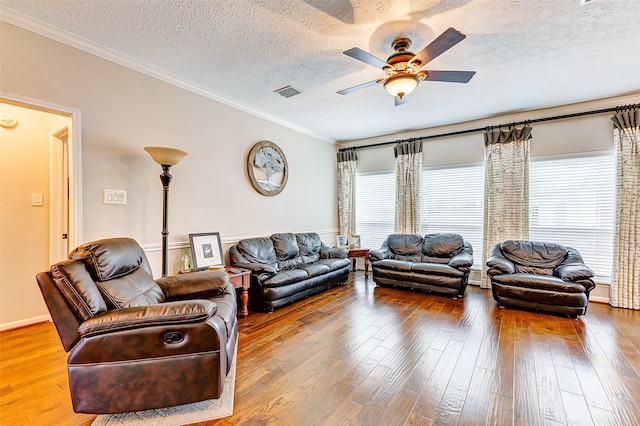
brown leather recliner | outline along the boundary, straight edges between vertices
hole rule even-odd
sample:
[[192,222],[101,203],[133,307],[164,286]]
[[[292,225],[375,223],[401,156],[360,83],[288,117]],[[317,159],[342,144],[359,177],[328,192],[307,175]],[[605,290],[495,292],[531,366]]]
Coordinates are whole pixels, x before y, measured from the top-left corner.
[[577,316],[586,314],[590,291],[595,287],[593,271],[585,265],[581,256],[577,250],[554,243],[529,241],[515,241],[509,240],[494,246],[486,263],[488,275],[491,279],[493,298],[501,305],[507,305]]
[[135,240],[127,238],[112,238],[83,244],[70,254],[70,259],[52,266],[50,271],[38,274],[36,278],[65,350],[69,353],[68,370],[71,398],[75,412],[98,414],[127,412],[166,407],[217,398],[221,395],[225,379],[231,365],[238,334],[236,296],[225,271],[209,271],[162,278],[154,281],[144,252]]

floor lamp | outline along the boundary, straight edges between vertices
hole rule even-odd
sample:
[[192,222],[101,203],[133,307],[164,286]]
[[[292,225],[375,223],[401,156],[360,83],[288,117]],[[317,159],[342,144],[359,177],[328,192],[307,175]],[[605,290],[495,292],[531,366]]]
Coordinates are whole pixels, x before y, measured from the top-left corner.
[[163,187],[163,203],[162,236],[162,277],[167,276],[168,256],[168,199],[169,187],[172,177],[169,171],[171,167],[179,162],[183,157],[187,155],[187,152],[172,148],[147,146],[143,149],[150,154],[154,161],[161,165],[163,172],[160,177]]

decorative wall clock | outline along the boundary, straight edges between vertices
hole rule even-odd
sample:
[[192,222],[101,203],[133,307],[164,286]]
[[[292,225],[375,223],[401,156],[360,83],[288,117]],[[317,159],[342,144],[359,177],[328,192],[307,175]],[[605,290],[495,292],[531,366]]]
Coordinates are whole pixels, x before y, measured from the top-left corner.
[[248,173],[252,184],[259,193],[266,196],[273,196],[279,194],[284,188],[287,182],[288,176],[288,166],[286,158],[283,152],[275,143],[268,141],[262,141],[253,146],[248,156],[247,163]]

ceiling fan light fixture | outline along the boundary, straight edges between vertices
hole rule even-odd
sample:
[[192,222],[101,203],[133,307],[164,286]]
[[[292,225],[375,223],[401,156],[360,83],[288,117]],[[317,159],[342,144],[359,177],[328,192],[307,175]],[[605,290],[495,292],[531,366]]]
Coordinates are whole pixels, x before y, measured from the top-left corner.
[[400,73],[396,75],[391,77],[390,77],[385,81],[384,86],[387,92],[391,95],[400,97],[401,99],[405,96],[411,93],[418,86],[419,80],[417,76],[413,74],[404,73]]

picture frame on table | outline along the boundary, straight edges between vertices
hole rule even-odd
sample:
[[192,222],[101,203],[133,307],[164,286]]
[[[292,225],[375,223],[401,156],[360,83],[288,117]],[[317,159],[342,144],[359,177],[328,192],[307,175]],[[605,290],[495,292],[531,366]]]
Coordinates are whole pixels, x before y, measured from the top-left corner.
[[361,235],[351,235],[350,240],[350,248],[360,248],[361,241],[360,236]]
[[209,233],[201,233],[189,234],[190,245],[192,256],[193,267],[194,271],[204,270],[211,268],[224,268],[225,264],[224,255],[222,249],[221,241],[219,232],[211,232]]
[[336,237],[336,241],[337,247],[342,248],[348,248],[349,246],[349,237],[346,235],[337,235]]

